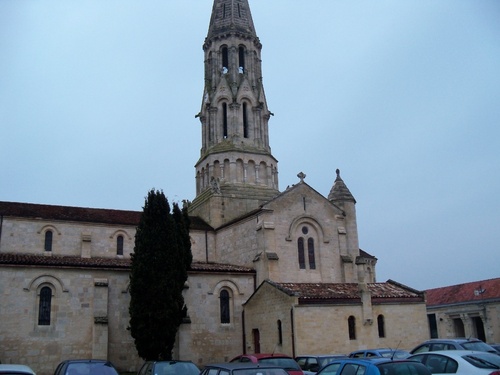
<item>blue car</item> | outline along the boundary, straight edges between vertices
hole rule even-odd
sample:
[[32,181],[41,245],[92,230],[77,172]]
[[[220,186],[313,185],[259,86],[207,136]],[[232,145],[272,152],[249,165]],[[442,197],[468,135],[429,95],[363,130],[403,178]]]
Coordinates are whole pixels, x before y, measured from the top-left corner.
[[403,375],[431,375],[429,369],[422,364],[415,361],[407,360],[394,360],[382,358],[380,359],[361,359],[349,358],[332,362],[323,367],[316,375]]

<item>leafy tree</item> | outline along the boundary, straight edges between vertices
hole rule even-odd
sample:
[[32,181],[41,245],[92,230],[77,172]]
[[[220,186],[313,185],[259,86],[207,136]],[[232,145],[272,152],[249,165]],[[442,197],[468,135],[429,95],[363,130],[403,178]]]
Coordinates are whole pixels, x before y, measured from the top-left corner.
[[140,357],[146,360],[170,360],[178,328],[186,311],[182,293],[192,259],[191,246],[189,235],[189,218],[186,209],[182,209],[174,202],[172,212],[168,201],[163,192],[152,190],[148,192],[141,218],[136,232],[134,252],[131,256],[130,291],[131,298],[129,307],[130,323],[129,329],[134,340],[136,348]]

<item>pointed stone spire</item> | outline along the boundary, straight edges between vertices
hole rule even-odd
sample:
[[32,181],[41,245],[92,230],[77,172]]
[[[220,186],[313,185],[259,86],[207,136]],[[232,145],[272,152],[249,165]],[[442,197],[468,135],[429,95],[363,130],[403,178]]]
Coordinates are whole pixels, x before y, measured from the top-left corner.
[[207,39],[211,39],[215,37],[235,32],[241,34],[246,34],[251,37],[257,38],[248,2],[248,0],[214,0],[211,18],[208,32]]
[[340,176],[340,170],[336,168],[336,173],[337,177],[336,178],[333,186],[328,196],[328,200],[334,203],[343,202],[351,202],[356,203],[355,199]]

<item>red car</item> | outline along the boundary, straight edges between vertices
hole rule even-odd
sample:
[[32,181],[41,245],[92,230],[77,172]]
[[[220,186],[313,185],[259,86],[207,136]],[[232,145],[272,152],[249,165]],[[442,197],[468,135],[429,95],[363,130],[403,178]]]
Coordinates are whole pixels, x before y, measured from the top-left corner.
[[291,357],[287,355],[279,353],[256,353],[254,354],[246,354],[240,355],[232,359],[230,362],[247,362],[258,363],[267,365],[271,365],[283,368],[291,375],[304,375],[303,371],[295,360]]

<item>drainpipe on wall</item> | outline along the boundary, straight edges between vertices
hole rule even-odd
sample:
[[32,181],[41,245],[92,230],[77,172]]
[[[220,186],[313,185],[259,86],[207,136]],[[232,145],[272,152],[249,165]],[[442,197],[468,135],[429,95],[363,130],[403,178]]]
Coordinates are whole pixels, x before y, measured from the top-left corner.
[[206,259],[207,264],[208,262],[208,235],[206,229],[205,232],[205,245]]
[[246,343],[245,318],[245,313],[246,312],[242,311],[242,344],[243,348],[242,353],[245,354],[246,354]]
[[0,248],[1,250],[1,245],[2,233],[3,219],[3,215],[0,215]]
[[293,306],[290,311],[291,325],[291,329],[292,347],[292,357],[295,358],[295,342],[294,323],[294,319]]

